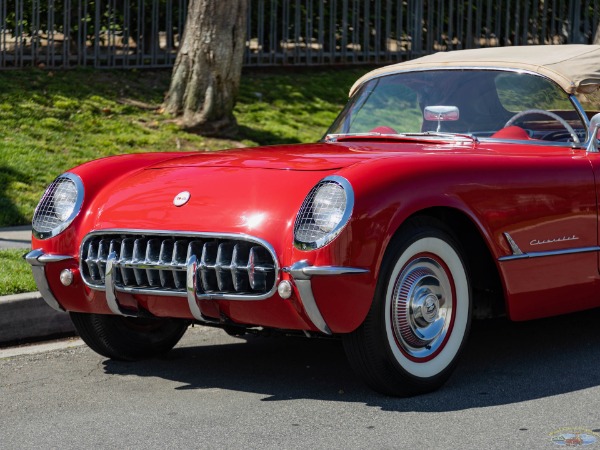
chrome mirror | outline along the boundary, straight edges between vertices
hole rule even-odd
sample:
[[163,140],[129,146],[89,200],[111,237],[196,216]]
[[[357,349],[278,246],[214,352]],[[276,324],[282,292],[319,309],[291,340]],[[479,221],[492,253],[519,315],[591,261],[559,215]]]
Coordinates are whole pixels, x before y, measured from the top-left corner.
[[591,118],[590,123],[588,135],[588,140],[587,144],[586,149],[588,153],[598,152],[598,132],[600,129],[600,112]]
[[441,122],[446,121],[455,121],[459,120],[459,111],[458,107],[454,106],[447,106],[438,105],[434,106],[429,106],[425,107],[423,115],[425,121],[436,121],[438,122],[436,131],[439,132],[441,127]]

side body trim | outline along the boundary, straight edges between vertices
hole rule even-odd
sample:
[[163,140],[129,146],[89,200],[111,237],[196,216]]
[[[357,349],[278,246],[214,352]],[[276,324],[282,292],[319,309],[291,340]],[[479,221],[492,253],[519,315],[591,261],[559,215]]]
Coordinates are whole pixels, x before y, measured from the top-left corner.
[[545,251],[533,252],[517,254],[509,255],[498,258],[498,261],[502,262],[523,259],[546,257],[580,253],[596,252],[600,252],[600,246],[594,246],[590,247],[583,247],[550,251]]

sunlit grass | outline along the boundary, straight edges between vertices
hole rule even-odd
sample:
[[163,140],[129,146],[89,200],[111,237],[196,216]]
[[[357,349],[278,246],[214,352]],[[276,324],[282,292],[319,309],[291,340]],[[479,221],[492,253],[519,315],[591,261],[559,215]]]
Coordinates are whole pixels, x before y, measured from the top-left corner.
[[0,296],[28,292],[36,291],[37,289],[34,282],[30,266],[22,257],[27,251],[26,249],[12,249],[10,250],[0,250]]

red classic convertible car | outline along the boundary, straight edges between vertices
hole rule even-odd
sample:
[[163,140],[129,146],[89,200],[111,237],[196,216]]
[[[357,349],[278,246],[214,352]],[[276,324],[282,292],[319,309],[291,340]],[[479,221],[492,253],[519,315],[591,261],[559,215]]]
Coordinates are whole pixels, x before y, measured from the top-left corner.
[[351,90],[351,100],[320,142],[208,153],[159,153],[118,156],[86,163],[59,176],[45,192],[33,216],[33,251],[26,256],[47,304],[69,312],[80,335],[93,350],[109,358],[133,360],[165,353],[177,343],[190,323],[220,327],[233,334],[274,330],[316,336],[340,336],[352,367],[374,390],[391,395],[413,395],[439,388],[450,375],[465,344],[472,318],[505,315],[516,322],[600,306],[599,238],[598,207],[600,173],[598,96],[600,81],[600,46],[567,45],[495,48],[440,53],[375,70],[358,80]]

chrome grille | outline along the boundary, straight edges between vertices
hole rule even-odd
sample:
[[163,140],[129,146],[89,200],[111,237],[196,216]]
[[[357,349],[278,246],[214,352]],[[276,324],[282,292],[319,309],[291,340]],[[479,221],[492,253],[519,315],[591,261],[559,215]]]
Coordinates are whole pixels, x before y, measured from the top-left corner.
[[180,294],[185,296],[186,290],[187,262],[193,254],[197,259],[197,296],[217,296],[221,297],[266,294],[275,288],[277,266],[273,254],[263,242],[245,236],[201,234],[197,235],[168,235],[116,233],[88,235],[81,246],[81,270],[85,283],[93,288],[104,289],[108,256],[114,253],[115,259],[113,264],[115,288],[121,291],[130,291],[134,293],[150,293],[168,295]]

